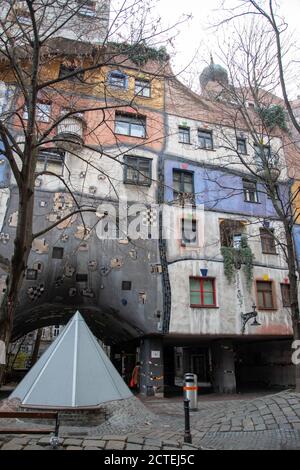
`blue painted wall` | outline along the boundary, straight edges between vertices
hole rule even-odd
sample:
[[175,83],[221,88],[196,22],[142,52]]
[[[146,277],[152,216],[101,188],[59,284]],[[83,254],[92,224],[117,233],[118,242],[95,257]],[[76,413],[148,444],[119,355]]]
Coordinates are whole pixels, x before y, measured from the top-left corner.
[[300,225],[295,225],[293,228],[294,241],[296,252],[297,260],[300,266]]
[[10,178],[10,168],[9,163],[3,152],[4,151],[4,147],[2,142],[0,139],[0,188],[5,188],[9,186]]
[[[191,164],[169,160],[165,160],[165,200],[169,202],[173,200],[173,169],[179,169],[192,172],[194,173],[194,189],[196,197],[196,205],[203,204],[206,209],[211,209],[222,212],[235,213],[245,213],[245,215],[261,217],[276,217],[276,213],[272,203],[265,193],[262,185],[257,185],[259,203],[253,203],[245,202],[243,188],[242,177],[218,170],[207,169]],[[288,186],[280,185],[279,189],[281,194],[281,198],[288,200]]]

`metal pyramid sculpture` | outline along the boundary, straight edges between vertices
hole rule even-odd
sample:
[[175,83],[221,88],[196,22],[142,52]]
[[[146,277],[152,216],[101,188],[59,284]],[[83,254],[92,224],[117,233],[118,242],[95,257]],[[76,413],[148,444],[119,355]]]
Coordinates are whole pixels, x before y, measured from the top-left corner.
[[19,398],[22,405],[32,407],[63,408],[95,407],[105,402],[130,398],[133,395],[101,347],[78,311],[77,311],[61,333],[45,352],[12,393],[9,398]]

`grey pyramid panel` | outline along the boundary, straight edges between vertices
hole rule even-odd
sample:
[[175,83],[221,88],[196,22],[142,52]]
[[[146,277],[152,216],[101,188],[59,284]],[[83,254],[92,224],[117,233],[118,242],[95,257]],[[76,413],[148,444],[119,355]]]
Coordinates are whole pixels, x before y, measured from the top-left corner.
[[81,315],[77,312],[60,335],[51,345],[10,396],[20,398],[23,405],[50,407],[92,407],[108,401],[124,399],[133,395],[87,326]]
[[85,406],[86,401],[96,406],[100,403],[127,398],[132,395],[129,389],[95,338],[82,319],[78,324],[78,339],[80,344],[84,344],[84,348],[78,348],[77,369],[81,373],[76,375],[76,406]]
[[[27,395],[32,393],[37,384],[41,384],[40,380],[44,370],[47,364],[48,368],[49,361],[55,360],[56,351],[59,347],[64,337],[67,335],[68,331],[71,327],[71,320],[66,327],[60,335],[56,339],[47,349],[37,362],[29,371],[23,379],[12,393],[9,398],[19,398],[23,404]],[[52,379],[50,383],[55,383],[57,386],[57,380]],[[58,370],[55,376],[57,377]]]

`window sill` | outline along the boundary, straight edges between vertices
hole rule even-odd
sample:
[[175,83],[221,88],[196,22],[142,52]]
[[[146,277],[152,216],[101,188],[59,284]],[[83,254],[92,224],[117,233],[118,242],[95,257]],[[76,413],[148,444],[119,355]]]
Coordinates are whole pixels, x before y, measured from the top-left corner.
[[190,308],[203,308],[201,309],[205,308],[214,309],[219,309],[219,307],[215,305],[196,305],[192,304],[191,306],[190,304]]
[[257,310],[268,311],[276,311],[279,309],[274,307],[273,308],[269,308],[257,306]]
[[147,136],[142,137],[134,136],[126,134],[122,134],[117,132],[113,132],[116,134],[114,135],[119,135],[132,138],[143,140],[146,140],[147,138]]
[[269,255],[273,255],[278,256],[278,253],[277,252],[273,253],[275,252],[268,252],[262,251],[262,254]]
[[110,83],[108,83],[107,86],[111,87],[111,88],[123,91],[128,91],[128,89],[129,88],[125,87],[114,85]]
[[133,181],[131,181],[127,180],[122,182],[125,184],[137,186],[150,187],[151,185],[151,183],[147,184],[148,183],[141,183]]
[[187,142],[179,141],[177,142],[184,145],[191,145],[189,146],[194,145],[190,142]]

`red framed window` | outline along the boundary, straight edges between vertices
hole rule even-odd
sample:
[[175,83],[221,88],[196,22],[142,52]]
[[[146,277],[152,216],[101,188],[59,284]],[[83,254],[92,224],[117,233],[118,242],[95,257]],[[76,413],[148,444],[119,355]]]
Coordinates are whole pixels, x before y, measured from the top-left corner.
[[273,290],[273,286],[271,281],[256,281],[257,296],[258,304],[258,308],[261,309],[267,309],[274,310],[276,309],[274,299]]
[[190,303],[191,307],[216,307],[216,299],[215,282],[215,278],[203,277],[190,277]]

